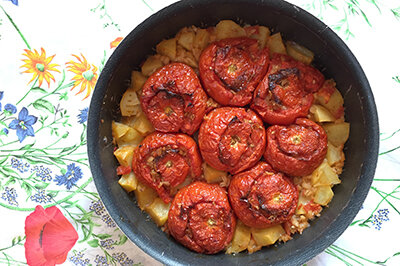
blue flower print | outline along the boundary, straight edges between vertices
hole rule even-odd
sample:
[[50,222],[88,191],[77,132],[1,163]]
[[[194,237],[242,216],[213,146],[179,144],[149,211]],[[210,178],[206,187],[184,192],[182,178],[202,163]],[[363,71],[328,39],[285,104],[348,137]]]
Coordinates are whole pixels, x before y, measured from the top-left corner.
[[383,222],[389,221],[389,216],[388,218],[389,210],[387,209],[379,209],[377,212],[377,214],[374,214],[372,222],[375,228],[375,229],[380,230]]
[[23,107],[20,112],[18,116],[18,119],[15,119],[9,124],[9,128],[12,129],[16,130],[16,133],[20,142],[22,142],[26,137],[27,136],[34,136],[34,130],[32,126],[32,125],[36,123],[37,119],[38,118],[32,115],[29,115],[28,110],[24,107]]
[[4,187],[6,188],[2,194],[1,198],[6,201],[11,205],[18,206],[17,197],[18,196],[16,191],[15,188]]
[[17,110],[16,106],[13,105],[9,103],[5,105],[4,109],[11,113],[11,114],[15,114],[17,111]]
[[[4,95],[4,91],[0,91],[0,100],[2,100]],[[2,106],[0,102],[0,111],[2,111]]]
[[2,130],[4,134],[4,135],[8,135],[9,132],[7,128],[3,128]]
[[78,122],[81,124],[85,123],[87,121],[88,117],[88,107],[85,108],[81,110],[80,109],[80,113],[78,116],[77,114]]
[[59,176],[55,176],[55,182],[57,182],[57,185],[65,185],[68,190],[71,189],[72,186],[75,185],[78,180],[82,178],[82,172],[79,166],[76,166],[75,163],[73,163],[67,166],[67,170],[65,174]]
[[18,6],[18,0],[7,0],[13,3],[14,5]]

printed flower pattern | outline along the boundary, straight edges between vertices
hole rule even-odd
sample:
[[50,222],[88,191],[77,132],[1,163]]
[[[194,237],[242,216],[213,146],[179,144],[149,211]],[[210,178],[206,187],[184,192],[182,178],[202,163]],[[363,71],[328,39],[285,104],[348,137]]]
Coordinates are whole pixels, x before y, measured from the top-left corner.
[[38,78],[39,86],[40,88],[44,79],[47,83],[50,88],[50,80],[55,81],[54,77],[51,71],[56,72],[60,72],[56,67],[60,65],[54,64],[50,64],[55,55],[49,56],[51,57],[46,57],[46,52],[42,47],[40,55],[37,50],[32,51],[25,49],[25,53],[23,55],[28,58],[21,60],[26,63],[20,67],[27,69],[22,73],[33,73],[33,78],[28,82],[30,83]]
[[11,129],[16,130],[16,133],[18,137],[18,139],[21,143],[26,137],[27,136],[35,136],[33,127],[31,126],[36,123],[37,119],[38,118],[32,115],[29,115],[28,110],[24,107],[23,107],[20,112],[18,116],[18,119],[14,119],[9,125],[8,127]]
[[80,167],[75,165],[75,163],[73,163],[67,166],[67,171],[62,175],[57,175],[55,178],[56,183],[57,181],[57,185],[65,185],[68,190],[72,188],[73,184],[74,186],[78,180],[82,178],[82,172]]
[[25,256],[29,265],[53,265],[62,263],[66,260],[68,253],[75,244],[78,239],[78,235],[75,229],[56,206],[53,206],[45,209],[40,205],[36,207],[34,212],[27,216],[25,223],[25,233],[26,237],[25,248]]
[[76,87],[80,86],[80,90],[75,94],[80,94],[86,90],[86,94],[83,99],[88,98],[92,91],[97,81],[98,74],[97,73],[97,66],[89,64],[85,57],[81,53],[81,58],[73,54],[77,61],[70,61],[66,63],[67,69],[71,72],[77,74],[71,79],[75,81],[73,86],[71,90],[72,90]]

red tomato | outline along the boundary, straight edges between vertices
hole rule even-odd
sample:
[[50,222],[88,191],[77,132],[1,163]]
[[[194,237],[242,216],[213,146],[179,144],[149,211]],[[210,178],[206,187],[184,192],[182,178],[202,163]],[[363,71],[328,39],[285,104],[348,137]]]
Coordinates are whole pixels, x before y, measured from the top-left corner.
[[167,203],[172,199],[171,190],[185,181],[186,178],[196,179],[200,178],[202,174],[202,170],[201,166],[202,162],[197,146],[194,140],[185,134],[168,134],[155,132],[146,137],[141,143],[135,152],[133,157],[132,166],[134,172],[138,179],[145,184],[156,190],[160,197]]
[[265,147],[266,139],[265,130],[262,121],[253,111],[235,107],[221,107],[213,110],[205,117],[199,131],[199,147],[204,160],[210,165],[216,169],[233,173],[237,173],[254,165],[261,157]]
[[311,174],[322,162],[325,157],[327,150],[327,137],[326,133],[322,127],[310,120],[303,118],[297,118],[294,124],[287,126],[283,126],[275,125],[268,128],[267,133],[267,144],[264,156],[265,160],[275,169],[292,176],[303,176]]
[[117,175],[120,175],[129,174],[131,171],[132,170],[130,166],[123,166],[121,165],[117,167]]
[[298,193],[297,189],[290,179],[286,177],[281,173],[275,172],[270,165],[264,162],[259,162],[256,166],[244,172],[239,173],[232,178],[228,191],[229,199],[237,217],[248,226],[256,228],[266,228],[276,224],[282,223],[290,219],[296,210],[298,199]]
[[213,254],[223,250],[231,242],[236,225],[236,221],[228,200],[225,189],[216,184],[209,184],[202,182],[195,182],[181,189],[176,195],[172,202],[168,215],[168,229],[173,237],[182,244],[190,249],[200,253]]
[[312,67],[295,60],[288,56],[280,54],[274,54],[269,67],[268,72],[258,86],[254,93],[254,98],[251,107],[254,110],[261,116],[264,121],[270,124],[282,124],[284,125],[293,123],[296,118],[301,117],[306,117],[314,99],[311,93],[317,91],[322,85],[324,81],[323,75],[317,70]]
[[182,132],[190,135],[194,133],[198,128],[206,111],[207,105],[207,95],[203,90],[196,74],[192,68],[182,63],[172,63],[163,67],[151,75],[143,85],[141,99],[141,105],[144,112],[156,130],[163,132]]
[[250,103],[252,98],[252,94],[258,83],[266,73],[269,61],[268,48],[259,49],[257,40],[245,37],[239,38],[232,38],[220,40],[209,45],[202,53],[199,60],[199,70],[201,79],[205,89],[212,98],[222,105],[239,106],[244,106]]

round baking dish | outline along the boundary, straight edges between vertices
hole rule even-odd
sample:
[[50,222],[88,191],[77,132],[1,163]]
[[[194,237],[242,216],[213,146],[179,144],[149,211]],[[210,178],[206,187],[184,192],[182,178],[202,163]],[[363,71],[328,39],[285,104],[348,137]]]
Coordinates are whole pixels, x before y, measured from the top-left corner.
[[[337,239],[352,221],[359,210],[369,190],[375,171],[378,153],[379,137],[378,119],[373,96],[365,74],[354,56],[341,39],[323,23],[305,11],[287,2],[275,0],[267,1],[241,0],[185,0],[171,5],[151,16],[133,30],[120,44],[107,62],[99,78],[90,104],[88,124],[88,151],[90,166],[98,192],[107,210],[127,237],[152,257],[167,265],[269,265],[299,265],[309,260],[321,252]],[[351,127],[350,136],[345,147],[346,162],[341,177],[342,183],[334,188],[335,195],[328,208],[324,208],[320,217],[311,222],[311,226],[300,235],[296,234],[291,241],[250,254],[241,253],[234,256],[222,253],[215,255],[206,255],[194,253],[173,240],[158,228],[137,206],[134,198],[127,194],[117,182],[118,178],[116,174],[117,162],[113,155],[111,128],[111,121],[119,118],[119,102],[130,78],[131,71],[137,67],[160,41],[173,35],[184,26],[212,26],[224,19],[231,19],[241,24],[264,25],[276,32],[281,32],[285,40],[292,40],[306,47],[315,53],[314,63],[323,73],[325,77],[334,79],[345,100],[345,116]]]

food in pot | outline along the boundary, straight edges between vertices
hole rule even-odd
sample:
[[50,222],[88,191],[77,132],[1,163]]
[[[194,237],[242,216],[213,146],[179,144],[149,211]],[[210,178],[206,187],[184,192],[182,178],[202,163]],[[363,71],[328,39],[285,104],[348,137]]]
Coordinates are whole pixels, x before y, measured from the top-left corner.
[[312,65],[314,54],[308,49],[290,40],[285,41],[282,34],[259,25],[247,25],[243,27],[230,20],[223,20],[214,27],[200,28],[193,26],[183,28],[172,38],[161,41],[155,48],[156,54],[149,56],[138,69],[132,71],[131,84],[122,97],[120,105],[122,118],[111,125],[116,148],[114,154],[120,165],[117,169],[120,184],[126,191],[135,195],[139,208],[147,213],[158,226],[186,247],[197,252],[211,254],[224,251],[229,254],[247,251],[252,254],[263,247],[290,240],[295,233],[302,233],[309,225],[309,221],[321,215],[322,207],[328,207],[334,195],[333,186],[339,184],[345,158],[343,148],[349,135],[350,125],[344,119],[344,101],[333,79],[327,79]]

